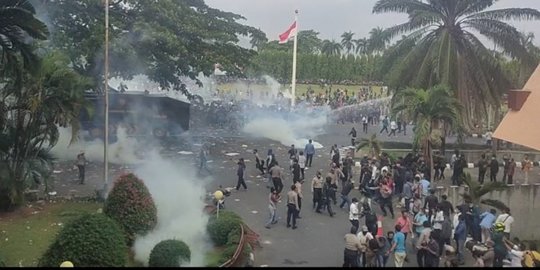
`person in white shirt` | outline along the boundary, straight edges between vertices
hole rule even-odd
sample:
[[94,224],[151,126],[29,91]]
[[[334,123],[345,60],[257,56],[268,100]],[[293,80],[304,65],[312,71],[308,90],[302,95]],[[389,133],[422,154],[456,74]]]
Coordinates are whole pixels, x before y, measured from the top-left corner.
[[452,235],[454,235],[455,229],[459,223],[459,218],[461,214],[460,210],[457,206],[455,209],[455,213],[453,217],[452,224],[453,225],[452,230]]
[[368,120],[366,116],[365,115],[362,117],[363,131],[363,132],[367,134],[368,130]]
[[391,132],[390,131],[389,136],[396,136],[397,124],[395,120],[393,120],[390,122],[390,126]]
[[514,221],[514,218],[511,216],[509,207],[503,210],[503,214],[499,215],[496,220],[495,223],[502,223],[505,225],[504,234],[506,237],[506,239],[510,239],[511,227]]
[[357,198],[352,198],[352,202],[350,206],[349,213],[349,219],[352,225],[357,228],[359,227],[359,206],[358,208],[359,203]]
[[303,151],[301,150],[300,149],[298,159],[298,163],[300,167],[301,173],[301,180],[304,180],[304,177],[306,158]]
[[366,261],[366,252],[368,248],[368,242],[372,239],[374,239],[373,235],[369,232],[368,227],[365,225],[362,226],[362,231],[357,234],[357,236],[359,239],[361,247],[360,254],[360,262],[361,260],[360,266],[365,267],[367,262]]
[[492,141],[492,137],[493,133],[492,134],[491,130],[488,130],[485,134],[486,144],[489,146],[491,146]]

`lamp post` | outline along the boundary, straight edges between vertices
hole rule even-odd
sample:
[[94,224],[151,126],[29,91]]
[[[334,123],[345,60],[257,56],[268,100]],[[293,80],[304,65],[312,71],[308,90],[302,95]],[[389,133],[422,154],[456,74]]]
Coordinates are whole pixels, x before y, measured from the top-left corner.
[[105,113],[104,117],[105,122],[104,133],[104,176],[103,174],[104,180],[103,193],[102,195],[104,199],[107,197],[108,187],[108,152],[109,130],[109,104],[108,87],[109,65],[109,52],[108,48],[109,44],[109,0],[104,0],[105,8],[105,47],[104,70],[104,107]]

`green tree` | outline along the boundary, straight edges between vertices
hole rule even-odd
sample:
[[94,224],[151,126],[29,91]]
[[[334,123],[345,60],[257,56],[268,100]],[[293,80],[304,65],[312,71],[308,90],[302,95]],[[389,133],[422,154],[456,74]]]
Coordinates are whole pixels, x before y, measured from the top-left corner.
[[370,53],[379,53],[383,52],[386,48],[387,43],[391,40],[390,39],[389,37],[380,26],[372,29],[369,33],[369,39],[368,43],[367,50]]
[[397,93],[393,101],[392,108],[392,113],[397,114],[403,112],[412,120],[415,125],[413,144],[417,147],[421,145],[424,156],[429,163],[432,173],[433,169],[432,142],[433,131],[444,125],[459,125],[459,113],[462,107],[457,99],[452,96],[446,86],[439,85],[427,90],[421,89],[415,89],[409,88]]
[[345,32],[340,36],[342,37],[341,44],[344,49],[349,53],[355,49],[355,45],[353,37],[354,37],[354,33],[350,31],[346,32]]
[[[395,51],[401,51],[403,45],[408,50],[402,50],[404,57],[386,58],[394,64],[393,68],[397,69],[395,79],[408,86],[420,88],[428,88],[441,83],[449,85],[464,108],[461,113],[463,125],[469,130],[474,127],[475,121],[486,119],[488,103],[499,109],[501,94],[509,88],[509,81],[498,62],[473,31],[479,33],[494,43],[508,56],[526,61],[531,61],[530,55],[520,42],[520,34],[514,27],[502,21],[511,19],[522,20],[540,18],[540,11],[528,8],[513,8],[494,10],[486,10],[496,2],[492,0],[473,0],[469,1],[451,0],[431,0],[427,2],[420,0],[379,0],[373,8],[374,13],[396,12],[405,13],[409,16],[409,21],[384,30],[383,36],[391,38],[403,33],[409,33],[406,39],[397,44]],[[409,40],[415,41],[415,46],[410,47]]]
[[9,73],[17,75],[19,81],[22,74],[22,69],[33,70],[38,66],[38,59],[31,44],[34,39],[41,40],[45,40],[49,34],[45,24],[35,17],[35,10],[29,1],[21,0],[5,0],[0,3],[0,51],[1,55],[0,62],[0,76],[3,77]]
[[360,38],[362,39],[358,39],[354,40],[355,44],[355,52],[362,55],[367,54],[368,50],[369,43],[367,39],[365,38]]
[[[219,63],[229,75],[243,75],[242,69],[247,66],[255,51],[238,46],[239,36],[263,36],[258,29],[238,23],[242,16],[212,8],[206,5],[203,0],[178,1],[172,0],[148,1],[125,0],[112,2],[110,6],[110,75],[130,79],[133,75],[144,74],[151,80],[157,83],[164,89],[179,90],[190,97],[190,93],[185,88],[181,78],[188,77],[195,80],[199,73],[209,75],[213,73],[215,64]],[[52,36],[53,44],[67,52],[75,69],[81,73],[93,79],[96,86],[101,87],[103,54],[104,13],[101,0],[51,0],[42,6],[52,20],[55,30]]]
[[257,50],[261,49],[268,41],[268,39],[266,36],[266,34],[259,29],[259,32],[254,32],[250,33],[250,40],[251,48],[257,48]]
[[58,137],[58,126],[72,126],[74,133],[78,128],[78,113],[87,106],[83,95],[90,82],[70,68],[68,58],[58,53],[49,53],[36,68],[35,74],[30,74],[26,72],[22,75],[22,85],[13,81],[8,81],[0,92],[0,157],[0,209],[5,210],[21,205],[24,201],[24,192],[28,187],[42,182],[51,168],[52,157],[47,152],[56,144]]
[[508,208],[504,203],[498,200],[488,199],[481,199],[486,195],[494,191],[500,191],[508,189],[508,187],[505,183],[501,182],[491,182],[481,185],[477,182],[472,179],[470,173],[465,173],[462,177],[463,182],[468,186],[467,192],[463,193],[462,196],[466,202],[470,202],[477,206],[483,204],[494,207],[500,210],[503,210]]
[[361,139],[356,147],[356,151],[358,151],[362,149],[367,147],[369,152],[370,156],[373,157],[379,158],[382,150],[381,142],[377,139],[377,135],[376,134],[372,134],[372,136],[368,138],[363,138]]
[[334,40],[330,41],[331,40],[324,40],[322,44],[321,53],[327,56],[338,55],[340,54],[343,48],[342,45]]

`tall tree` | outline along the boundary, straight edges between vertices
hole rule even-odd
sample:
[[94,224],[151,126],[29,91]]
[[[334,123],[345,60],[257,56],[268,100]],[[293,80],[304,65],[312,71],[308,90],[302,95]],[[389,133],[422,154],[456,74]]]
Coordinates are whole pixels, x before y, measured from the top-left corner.
[[268,41],[268,37],[267,39],[266,34],[259,29],[259,32],[254,32],[250,33],[250,40],[251,48],[255,48],[258,50],[260,50]]
[[334,40],[330,41],[331,40],[324,40],[322,44],[321,53],[327,56],[338,55],[340,54],[343,48],[342,45]]
[[47,152],[56,144],[58,137],[58,126],[71,126],[74,133],[77,132],[79,111],[85,107],[84,92],[89,86],[89,80],[82,77],[69,66],[70,62],[68,58],[58,53],[51,53],[44,58],[38,66],[35,73],[24,72],[21,84],[10,82],[4,85],[3,89],[0,93],[0,105],[2,109],[0,117],[0,209],[5,210],[21,205],[24,201],[24,191],[35,183],[41,183],[50,171],[52,158]]
[[[110,6],[110,68],[111,76],[118,76],[129,80],[133,75],[144,74],[165,89],[180,90],[189,96],[182,81],[184,76],[196,80],[200,72],[206,75],[211,75],[217,62],[231,75],[242,75],[242,70],[249,62],[255,51],[238,46],[239,36],[262,35],[258,29],[238,23],[242,16],[212,8],[206,5],[203,0],[177,1],[172,0],[150,1],[122,0],[124,1],[113,1]],[[102,76],[104,16],[102,0],[52,0],[43,5],[43,9],[47,12],[56,30],[52,36],[54,45],[67,51],[74,67],[77,71],[94,79],[95,84],[101,87]]]
[[32,44],[32,39],[43,40],[47,38],[48,32],[46,25],[35,17],[35,10],[28,0],[6,0],[0,2],[0,51],[1,55],[0,62],[0,72],[4,75],[8,72],[14,72],[20,74],[22,68],[30,70],[37,65],[38,60],[33,51]]
[[415,126],[414,138],[413,142],[415,146],[421,146],[423,151],[424,156],[429,163],[431,169],[430,176],[433,170],[432,143],[432,139],[433,131],[440,128],[444,125],[459,125],[459,114],[461,107],[457,99],[452,96],[449,89],[445,86],[439,85],[427,90],[421,89],[415,89],[409,88],[399,92],[395,96],[393,100],[392,109],[392,114],[405,113],[408,118],[412,120]]
[[[393,63],[396,75],[394,79],[404,86],[427,88],[440,83],[449,85],[464,108],[461,119],[468,130],[473,129],[478,120],[486,119],[488,103],[496,108],[500,107],[501,94],[509,88],[509,82],[499,63],[472,30],[476,31],[494,43],[509,56],[526,61],[532,60],[524,45],[520,44],[520,34],[514,27],[502,21],[513,19],[517,20],[540,19],[540,14],[538,10],[527,8],[513,8],[494,10],[486,10],[494,4],[497,0],[428,0],[379,0],[373,8],[374,13],[396,12],[405,13],[409,16],[409,21],[384,30],[383,36],[391,38],[403,33],[408,33],[407,39],[403,40],[397,44],[395,51],[401,51],[401,55],[385,60]],[[409,41],[413,41],[416,45],[411,47]]]
[[368,41],[366,38],[360,38],[362,39],[358,39],[354,40],[355,44],[355,52],[362,55],[366,54],[368,51],[369,42]]
[[354,34],[354,33],[350,31],[346,32],[344,32],[341,36],[342,38],[341,43],[342,47],[346,50],[347,53],[349,53],[354,50],[355,46],[354,39],[353,40]]
[[383,52],[386,48],[387,43],[391,40],[381,27],[377,27],[372,29],[369,33],[369,39],[368,44],[367,51],[371,53],[379,53]]

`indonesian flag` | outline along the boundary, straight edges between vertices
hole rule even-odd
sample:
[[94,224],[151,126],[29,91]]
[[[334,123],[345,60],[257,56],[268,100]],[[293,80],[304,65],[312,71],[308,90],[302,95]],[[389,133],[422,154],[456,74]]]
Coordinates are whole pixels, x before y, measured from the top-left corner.
[[287,43],[289,39],[294,37],[297,33],[297,25],[295,20],[292,25],[289,27],[287,31],[279,35],[279,44]]

